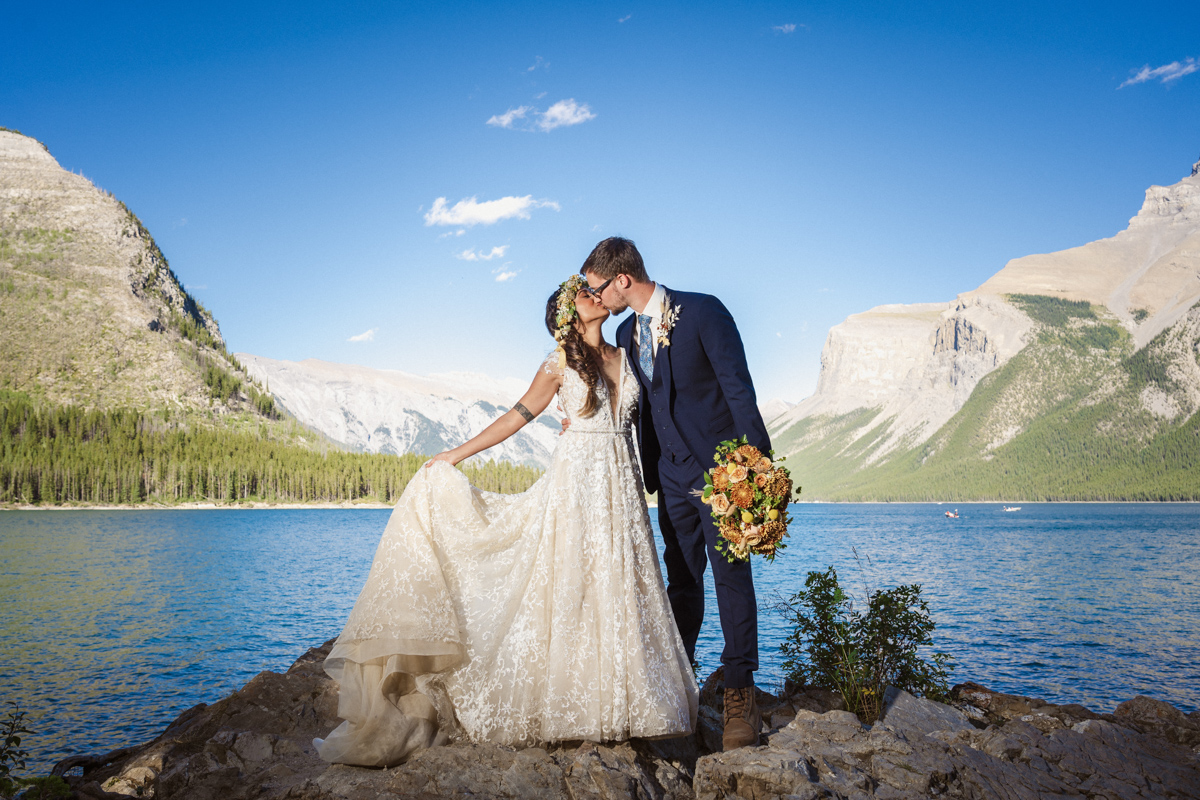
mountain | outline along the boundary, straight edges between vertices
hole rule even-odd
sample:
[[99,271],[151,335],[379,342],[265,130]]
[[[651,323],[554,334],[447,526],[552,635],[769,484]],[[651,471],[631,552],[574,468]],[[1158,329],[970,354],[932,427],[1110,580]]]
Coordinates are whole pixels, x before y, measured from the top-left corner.
[[125,205],[84,178],[62,168],[40,141],[0,128],[0,387],[52,404],[71,404],[92,409],[169,409],[189,417],[262,422],[276,417],[273,403],[227,351],[216,320],[181,285],[148,231]]
[[[79,175],[63,170],[42,143],[13,131],[0,128],[0,506],[216,503],[394,502],[423,459],[338,450],[322,435],[283,415],[272,396],[228,350],[215,318],[182,287],[148,231],[126,206]],[[474,485],[489,491],[523,491],[539,476],[537,468],[490,462],[463,468]],[[482,396],[463,415],[470,418],[486,413]],[[532,462],[541,451],[532,437],[526,446]],[[499,398],[503,387],[490,387],[483,394]],[[454,376],[445,376],[442,386],[454,386]],[[416,445],[433,446],[428,434]]]
[[[435,453],[453,447],[469,439],[511,408],[511,404],[527,390],[529,384],[517,378],[497,379],[470,373],[449,373],[419,376],[402,372],[326,362],[312,359],[292,363],[238,352],[237,358],[254,378],[269,388],[277,403],[301,423],[351,450],[376,453]],[[543,414],[508,440],[483,454],[487,458],[546,468],[561,429],[561,417],[554,402]],[[765,420],[780,416],[795,405],[775,398],[760,406]]]
[[882,306],[852,316],[830,330],[824,349],[817,392],[769,424],[776,450],[787,454],[808,499],[1198,499],[1200,490],[1200,316],[1200,162],[1190,176],[1169,187],[1151,186],[1139,212],[1118,235],[1060,252],[1016,258],[977,289],[946,303]]
[[[236,356],[254,378],[269,387],[276,400],[297,420],[350,449],[375,453],[437,453],[465,442],[511,408],[529,387],[526,382],[515,379],[498,380],[470,373],[449,373],[422,377],[398,371],[373,369],[309,359],[298,362],[281,361],[240,353]],[[508,440],[486,452],[485,457],[545,468],[561,429],[560,418],[553,415],[555,404]]]

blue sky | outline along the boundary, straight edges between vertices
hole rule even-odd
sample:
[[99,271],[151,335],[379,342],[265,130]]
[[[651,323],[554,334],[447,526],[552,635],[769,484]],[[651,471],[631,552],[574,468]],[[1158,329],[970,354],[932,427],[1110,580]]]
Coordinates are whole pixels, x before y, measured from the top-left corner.
[[61,163],[123,199],[148,226],[181,279],[217,316],[232,349],[280,359],[317,358],[413,372],[476,371],[500,377],[531,376],[552,343],[541,322],[545,299],[604,236],[623,234],[638,242],[653,277],[674,288],[715,293],[738,319],[760,396],[800,400],[814,389],[828,327],[876,304],[945,301],[980,284],[1013,257],[1061,249],[1117,233],[1140,207],[1145,187],[1180,180],[1200,153],[1200,4],[863,4],[779,2],[738,4],[246,4],[209,4],[169,10],[161,4],[11,4],[0,27],[0,124],[42,139]]

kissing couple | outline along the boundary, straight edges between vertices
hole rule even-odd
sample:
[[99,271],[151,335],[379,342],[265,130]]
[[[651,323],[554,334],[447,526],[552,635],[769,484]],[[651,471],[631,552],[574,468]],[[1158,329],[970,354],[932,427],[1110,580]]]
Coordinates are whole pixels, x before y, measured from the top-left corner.
[[[634,242],[616,236],[599,242],[582,266],[548,298],[545,323],[558,344],[515,406],[470,441],[432,458],[409,483],[386,524],[368,578],[323,668],[339,685],[338,715],[345,721],[315,745],[327,762],[392,767],[420,749],[461,739],[520,747],[571,740],[603,741],[688,735],[695,727],[699,695],[692,664],[704,614],[704,571],[711,562],[724,641],[724,750],[757,744],[761,727],[752,677],[758,666],[756,601],[750,561],[729,562],[715,550],[718,530],[699,496],[717,443],[743,436],[765,454],[770,448],[737,327],[724,305],[712,295],[673,291],[651,280]],[[556,394],[567,417],[548,470],[526,493],[506,495],[480,491],[452,466],[507,439],[545,410]],[[645,496],[646,489],[659,494],[658,521],[665,547],[666,586],[660,572]],[[601,335],[604,320],[629,308],[637,312],[619,325],[614,346]]]

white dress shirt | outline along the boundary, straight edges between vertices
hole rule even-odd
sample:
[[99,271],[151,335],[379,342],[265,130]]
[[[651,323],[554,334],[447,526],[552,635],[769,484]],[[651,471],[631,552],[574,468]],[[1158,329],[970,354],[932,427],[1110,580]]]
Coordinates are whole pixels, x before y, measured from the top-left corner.
[[[651,332],[656,332],[663,315],[663,308],[666,298],[662,285],[656,283],[655,288],[642,313],[651,317]],[[634,319],[634,338],[640,353],[641,343],[641,332],[640,320]],[[658,345],[658,336],[652,336],[652,357],[657,355]]]

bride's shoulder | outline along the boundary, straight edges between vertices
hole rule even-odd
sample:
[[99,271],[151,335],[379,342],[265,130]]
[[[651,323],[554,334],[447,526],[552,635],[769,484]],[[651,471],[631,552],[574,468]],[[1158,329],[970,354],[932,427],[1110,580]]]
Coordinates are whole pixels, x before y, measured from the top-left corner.
[[567,369],[558,347],[550,352],[543,361],[540,369],[544,373],[559,378],[563,377]]

